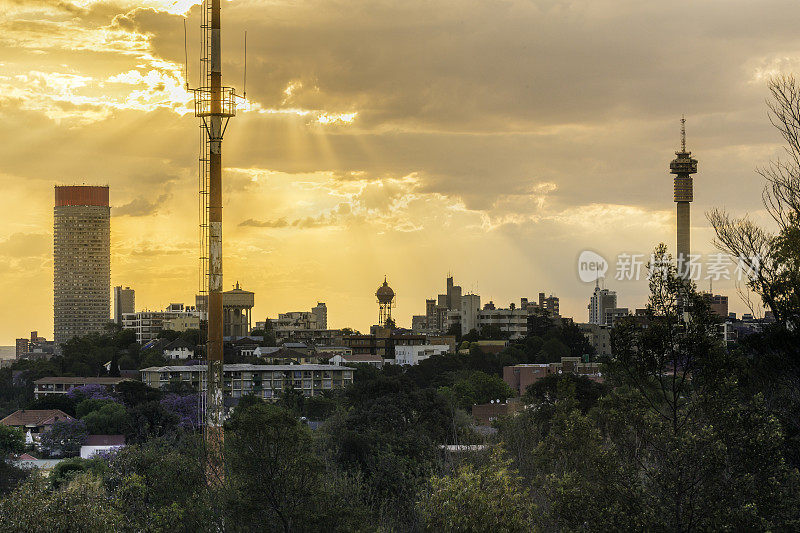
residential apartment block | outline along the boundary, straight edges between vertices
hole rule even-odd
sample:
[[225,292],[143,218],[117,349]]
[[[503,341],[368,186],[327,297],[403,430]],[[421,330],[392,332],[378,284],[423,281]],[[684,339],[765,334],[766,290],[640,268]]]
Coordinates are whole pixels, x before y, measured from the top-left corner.
[[[223,385],[225,394],[233,398],[239,398],[246,395],[253,395],[269,400],[278,399],[285,390],[292,389],[300,392],[305,396],[317,396],[328,390],[340,389],[352,383],[354,370],[350,367],[317,364],[281,365],[225,364],[223,374]],[[174,366],[150,367],[141,370],[141,379],[147,385],[154,388],[163,388],[172,383],[188,383],[198,391],[206,392],[206,365],[194,365],[192,366]]]
[[34,398],[36,399],[49,394],[68,394],[73,388],[89,385],[100,385],[105,386],[112,390],[121,382],[130,379],[119,377],[72,377],[59,376],[55,377],[44,377],[34,381]]
[[198,312],[195,308],[184,305],[180,303],[172,303],[164,311],[144,311],[123,314],[123,319],[122,328],[135,331],[136,336],[136,340],[140,345],[144,345],[156,339],[161,331],[169,328],[165,327],[174,319],[186,319],[198,316]]

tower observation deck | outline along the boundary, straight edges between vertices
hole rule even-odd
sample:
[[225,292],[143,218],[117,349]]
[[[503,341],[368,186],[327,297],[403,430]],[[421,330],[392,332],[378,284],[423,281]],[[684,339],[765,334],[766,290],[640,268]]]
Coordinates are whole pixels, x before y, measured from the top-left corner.
[[686,150],[685,118],[681,118],[681,149],[675,153],[677,157],[670,164],[670,173],[675,175],[674,180],[674,200],[677,206],[677,220],[676,259],[679,270],[685,272],[684,264],[689,261],[690,249],[690,204],[693,200],[693,180],[692,175],[697,173],[697,160],[691,157],[691,152]]

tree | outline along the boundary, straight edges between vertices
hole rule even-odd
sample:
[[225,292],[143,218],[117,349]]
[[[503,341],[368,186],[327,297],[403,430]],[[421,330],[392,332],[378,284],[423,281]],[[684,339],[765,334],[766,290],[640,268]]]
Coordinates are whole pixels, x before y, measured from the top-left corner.
[[89,433],[84,422],[80,420],[56,421],[48,431],[44,432],[40,438],[40,445],[43,451],[52,456],[61,457],[78,455],[80,448],[85,441]]
[[153,439],[141,445],[129,445],[116,452],[108,462],[108,466],[102,477],[114,506],[124,517],[127,529],[131,531],[177,531],[186,532],[215,530],[210,498],[214,496],[209,490],[205,478],[201,449],[198,442],[193,439]]
[[74,531],[100,532],[105,531],[120,531],[122,527],[122,517],[109,503],[109,499],[99,480],[87,473],[78,475],[67,485],[51,491],[49,485],[41,475],[33,474],[29,480],[21,484],[5,498],[0,501],[0,530],[12,533],[21,533],[37,531],[67,532]]
[[77,404],[75,411],[75,416],[81,419],[91,412],[101,409],[104,406],[108,404],[117,403],[113,400],[109,399],[86,399]]
[[166,411],[175,415],[179,418],[179,427],[186,429],[194,430],[200,428],[200,421],[199,396],[195,393],[181,395],[173,393],[168,393],[160,400],[160,404]]
[[500,377],[477,371],[469,373],[466,377],[456,380],[452,386],[441,389],[442,393],[451,398],[455,406],[467,410],[471,409],[472,405],[488,403],[494,400],[503,400],[515,396],[515,392]]
[[0,425],[0,461],[4,460],[8,455],[22,453],[25,446],[25,437],[23,431],[17,428],[3,425]]
[[456,344],[460,343],[462,339],[462,332],[461,325],[457,323],[453,323],[447,330],[446,335],[454,336],[456,340]]
[[508,460],[498,451],[494,451],[489,462],[476,468],[469,464],[462,466],[453,475],[432,477],[416,504],[426,531],[458,531],[527,532],[533,529],[533,511],[528,492]]
[[357,485],[335,472],[329,471],[314,448],[309,429],[288,410],[265,403],[257,403],[233,412],[226,438],[226,463],[229,470],[226,477],[233,486],[235,495],[229,506],[236,519],[229,522],[244,530],[260,530],[268,523],[287,532],[329,529],[348,531],[360,528],[364,522],[364,514]]
[[71,416],[76,417],[76,401],[67,394],[48,394],[34,400],[27,405],[26,409],[35,410],[58,409]]
[[171,342],[177,339],[181,336],[181,332],[166,329],[162,329],[157,335],[157,338],[161,339],[165,339]]
[[24,433],[19,429],[3,425],[0,425],[0,496],[10,491],[27,476],[26,472],[13,466],[8,461],[9,457],[15,454],[21,453],[24,449],[25,443]]
[[116,385],[116,396],[128,407],[135,407],[143,403],[160,400],[162,396],[161,391],[146,385],[140,381],[123,381]]
[[138,404],[128,410],[129,422],[126,440],[130,443],[142,443],[150,439],[175,434],[178,430],[181,419],[178,415],[169,411],[157,401],[149,401]]
[[90,412],[81,419],[86,425],[89,434],[106,435],[111,435],[124,434],[128,431],[130,420],[127,412],[124,406],[115,402],[107,402],[98,409]]
[[778,228],[777,235],[757,225],[746,217],[736,218],[722,210],[716,209],[707,214],[716,234],[715,243],[720,250],[737,258],[746,266],[747,286],[761,297],[763,304],[769,308],[778,323],[790,329],[796,329],[800,324],[800,87],[792,76],[781,76],[772,79],[769,83],[771,98],[768,102],[771,122],[778,130],[786,143],[786,158],[773,161],[758,172],[766,181],[762,197],[764,206]]
[[540,379],[528,386],[522,398],[523,402],[540,406],[547,404],[553,405],[558,395],[559,387],[567,386],[574,387],[576,400],[582,413],[587,413],[610,388],[607,384],[597,382],[585,376],[571,373],[551,374]]
[[84,459],[80,457],[74,457],[63,460],[54,466],[49,479],[53,488],[57,489],[70,483],[78,475],[85,472],[90,472],[96,475],[102,475],[107,469],[107,462],[101,458],[97,457],[90,459]]

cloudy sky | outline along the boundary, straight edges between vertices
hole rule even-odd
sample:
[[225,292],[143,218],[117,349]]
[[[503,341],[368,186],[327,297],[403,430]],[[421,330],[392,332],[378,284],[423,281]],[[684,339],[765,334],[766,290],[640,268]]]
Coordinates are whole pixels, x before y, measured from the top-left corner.
[[[797,0],[703,0],[663,2],[635,0],[236,0],[223,2],[224,83],[243,90],[244,34],[247,30],[247,105],[229,125],[224,146],[225,283],[256,291],[255,319],[328,302],[330,326],[366,328],[377,319],[374,291],[386,275],[398,295],[398,324],[410,326],[410,315],[424,313],[424,299],[441,292],[449,271],[464,288],[502,305],[544,292],[560,296],[563,314],[585,321],[591,287],[577,279],[576,262],[581,250],[592,249],[612,260],[621,252],[646,254],[661,240],[674,247],[674,206],[668,164],[679,144],[679,116],[687,115],[688,145],[699,161],[693,209],[693,251],[713,252],[704,212],[717,205],[761,220],[760,180],[753,170],[780,152],[780,140],[766,117],[767,78],[797,70],[800,54]],[[137,308],[160,309],[172,302],[191,302],[197,288],[197,163],[199,131],[184,84],[184,19],[188,29],[189,82],[198,84],[199,7],[191,0],[0,0],[0,111],[4,126],[0,131],[0,345],[34,330],[52,337],[52,209],[54,184],[109,184],[112,191],[112,283],[135,287]],[[647,283],[608,279],[622,306],[642,306]],[[718,281],[714,287],[736,299],[732,282]]]

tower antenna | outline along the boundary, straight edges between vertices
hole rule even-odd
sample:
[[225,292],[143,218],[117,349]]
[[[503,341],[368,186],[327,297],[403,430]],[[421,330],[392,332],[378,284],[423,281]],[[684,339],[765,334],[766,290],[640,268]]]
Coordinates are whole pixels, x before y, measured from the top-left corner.
[[246,85],[247,75],[246,77],[247,69],[247,32],[245,29],[244,34],[244,63],[243,72],[244,70],[243,77],[243,94],[242,96],[246,98]]
[[681,151],[684,152],[686,151],[686,140],[685,119],[685,115],[682,115],[681,122]]
[[188,67],[188,58],[187,37],[187,33],[186,20],[184,17],[183,21],[184,39],[185,62],[184,64],[185,88],[188,92],[189,88]]
[[206,448],[206,473],[209,484],[218,485],[223,481],[224,471],[223,453],[224,439],[223,425],[224,413],[223,377],[224,373],[223,342],[223,306],[222,199],[223,187],[222,142],[229,119],[235,116],[237,99],[242,97],[232,88],[222,84],[221,31],[221,0],[204,0],[201,6],[201,37],[200,82],[198,87],[193,89],[195,116],[201,120],[201,146],[199,162],[200,290],[207,320],[206,353],[206,371],[204,381],[205,391],[200,390],[200,407],[202,415]]

